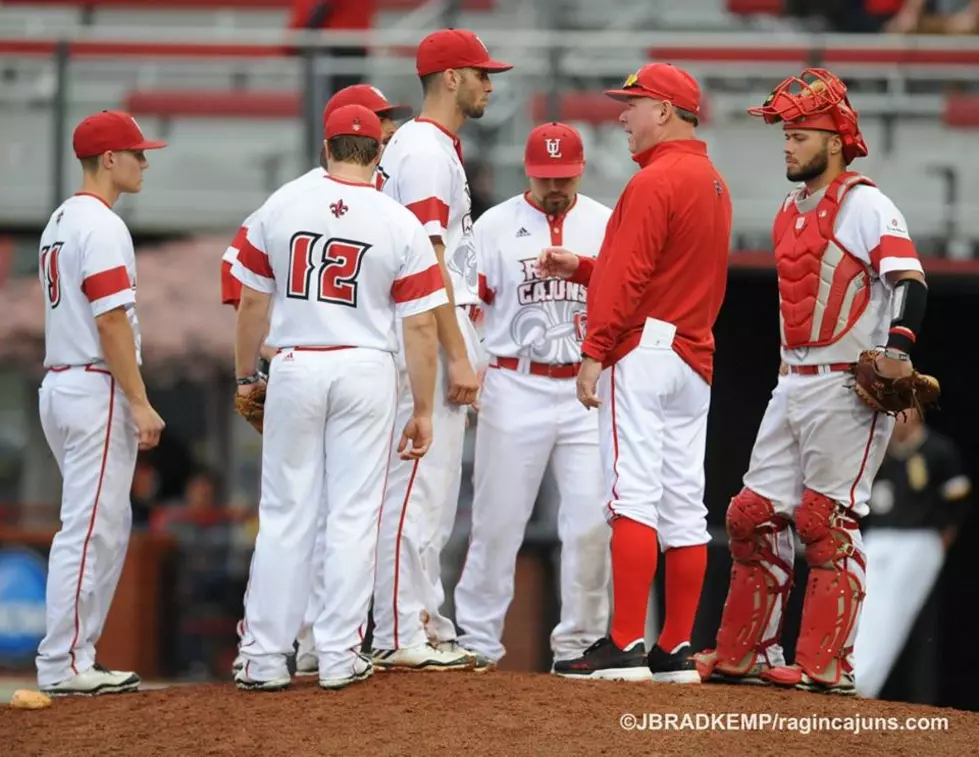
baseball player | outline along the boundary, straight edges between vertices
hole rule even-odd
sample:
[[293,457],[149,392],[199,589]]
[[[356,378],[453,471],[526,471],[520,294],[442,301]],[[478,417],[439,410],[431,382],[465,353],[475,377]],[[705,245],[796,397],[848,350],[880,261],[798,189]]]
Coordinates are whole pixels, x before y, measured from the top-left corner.
[[144,151],[165,147],[165,142],[146,139],[136,121],[126,112],[104,111],[82,120],[74,131],[72,147],[83,168],[82,190],[63,202],[52,215],[40,239],[39,274],[45,297],[45,376],[39,391],[40,419],[45,437],[62,473],[61,527],[51,545],[46,595],[46,635],[40,643],[36,660],[39,689],[50,695],[90,695],[136,691],[141,679],[133,672],[108,670],[96,662],[96,650],[124,564],[132,521],[130,494],[138,449],[149,449],[157,445],[165,424],[149,403],[141,374],[141,339],[135,308],[136,268],[132,239],[124,221],[111,210],[122,193],[139,193],[148,162]]
[[[622,88],[605,93],[627,104],[620,118],[640,171],[630,180],[614,210],[597,260],[577,256],[559,247],[544,249],[540,272],[588,285],[587,327],[577,385],[578,398],[586,408],[598,408],[605,481],[605,508],[612,530],[613,613],[610,633],[576,659],[556,662],[553,672],[568,677],[699,683],[689,643],[706,569],[708,535],[703,497],[706,432],[713,374],[713,327],[725,293],[732,215],[731,201],[725,182],[709,160],[705,143],[694,136],[700,110],[700,87],[690,74],[669,64],[654,63],[629,76]],[[666,621],[647,658],[644,639],[648,604],[661,546],[665,554]]]
[[[397,120],[409,117],[412,113],[410,106],[390,103],[380,90],[372,85],[362,84],[340,89],[326,104],[323,115],[324,124],[333,111],[346,105],[357,104],[366,107],[375,113],[381,121],[383,138],[381,153],[398,127]],[[323,590],[322,577],[314,573],[313,588],[305,620],[297,640],[296,673],[302,676],[317,674],[317,661],[313,642],[312,627],[319,612],[320,601],[315,598]],[[248,216],[222,257],[221,289],[222,303],[228,304],[237,309],[241,294],[241,284],[231,273],[231,268],[238,255],[238,250],[245,238],[253,216]],[[320,166],[295,179],[292,183],[318,185],[321,181],[326,165],[325,147],[320,156]],[[259,361],[259,373],[267,377],[269,363],[275,351],[263,344]],[[313,565],[323,562],[319,557],[323,546],[322,529],[317,544]],[[239,654],[233,662],[233,674],[242,668],[244,661]],[[243,621],[239,621],[237,628],[239,645],[244,633]],[[377,182],[380,175],[376,173],[373,181]]]
[[[318,186],[291,184],[274,193],[254,218],[232,270],[244,286],[237,316],[236,367],[240,394],[248,395],[261,381],[254,370],[273,299],[271,326],[266,343],[275,348],[265,404],[260,521],[245,604],[244,638],[240,650],[246,665],[235,675],[238,687],[249,690],[279,690],[291,683],[286,661],[304,618],[314,570],[325,575],[324,603],[314,625],[320,687],[336,689],[367,678],[374,672],[369,659],[359,654],[360,628],[366,620],[373,582],[378,526],[384,495],[388,450],[395,447],[395,414],[398,394],[396,314],[401,322],[413,409],[396,450],[407,459],[420,459],[431,445],[437,340],[433,310],[447,301],[435,256],[423,227],[410,212],[377,191],[371,181],[380,153],[382,130],[378,117],[364,106],[350,105],[336,109],[326,121],[325,136],[328,166]],[[310,567],[321,517],[326,523],[322,565]]]
[[[927,294],[922,269],[901,212],[870,180],[847,169],[852,161],[869,153],[842,82],[828,70],[806,69],[799,78],[790,76],[775,89],[762,106],[747,111],[769,123],[783,123],[787,179],[803,184],[788,195],[775,218],[773,237],[779,292],[782,370],[759,429],[741,491],[729,504],[726,523],[734,564],[715,649],[696,656],[702,678],[773,683],[826,693],[855,694],[851,654],[865,591],[866,562],[858,520],[867,514],[872,483],[886,450],[895,419],[872,410],[847,388],[850,368],[862,351],[887,343],[876,367],[890,377],[912,372],[909,355],[922,324]],[[793,521],[810,569],[794,666],[786,666],[780,643],[782,614],[792,583],[794,543],[789,524]]]
[[[407,207],[424,224],[442,268],[450,303],[436,312],[441,347],[435,417],[435,445],[423,461],[406,461],[392,455],[384,520],[381,524],[373,615],[375,623],[373,642],[375,664],[382,668],[431,669],[488,669],[488,663],[458,647],[454,624],[439,612],[444,598],[439,554],[451,535],[457,506],[467,410],[478,392],[479,343],[472,322],[479,301],[476,260],[472,239],[471,201],[458,132],[468,119],[482,117],[492,90],[490,74],[509,70],[512,66],[492,59],[483,43],[470,30],[446,29],[431,34],[419,44],[415,63],[424,94],[421,116],[404,124],[389,143],[381,164],[382,191]],[[401,423],[410,415],[410,407],[402,401],[398,416]]]
[[526,141],[524,167],[531,188],[485,212],[473,226],[484,315],[484,346],[491,358],[481,391],[476,432],[471,536],[464,568],[455,592],[456,621],[462,632],[458,643],[497,663],[506,653],[501,641],[505,617],[513,595],[516,559],[548,462],[552,465],[560,496],[558,527],[561,544],[561,618],[550,639],[555,660],[578,657],[606,632],[608,620],[609,530],[599,506],[603,488],[597,419],[578,404],[573,380],[578,373],[584,329],[586,287],[556,279],[542,279],[536,266],[541,248],[563,244],[566,236],[584,256],[597,255],[612,210],[577,192],[585,164],[581,135],[569,125],[550,123],[535,128]]

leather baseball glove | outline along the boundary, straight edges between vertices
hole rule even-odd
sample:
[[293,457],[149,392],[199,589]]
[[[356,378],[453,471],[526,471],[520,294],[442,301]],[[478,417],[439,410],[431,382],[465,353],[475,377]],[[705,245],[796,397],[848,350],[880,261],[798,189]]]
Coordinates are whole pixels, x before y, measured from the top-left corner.
[[899,415],[914,408],[921,416],[926,408],[937,405],[940,394],[940,385],[937,378],[914,371],[908,376],[896,378],[885,377],[878,372],[876,361],[881,355],[880,351],[868,350],[861,353],[852,370],[855,380],[853,388],[862,401],[875,410],[890,415]]
[[235,394],[235,410],[251,425],[261,434],[263,433],[264,412],[264,408],[266,396],[266,387],[262,385],[247,395]]

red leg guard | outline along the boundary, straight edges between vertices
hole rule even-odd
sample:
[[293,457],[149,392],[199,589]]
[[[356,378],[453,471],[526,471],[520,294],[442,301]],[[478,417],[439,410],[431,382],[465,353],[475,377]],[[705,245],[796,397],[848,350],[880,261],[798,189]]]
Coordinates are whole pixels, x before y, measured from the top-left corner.
[[[755,663],[757,653],[778,641],[780,626],[773,639],[766,641],[764,635],[769,626],[779,597],[786,601],[791,588],[792,564],[778,555],[773,547],[773,539],[788,528],[788,521],[775,513],[772,503],[749,489],[743,489],[730,503],[726,518],[726,527],[730,540],[730,549],[734,560],[728,594],[724,607],[714,655],[714,666],[721,672],[731,675],[745,675]],[[771,569],[775,565],[789,577],[781,582]]]
[[807,489],[796,515],[796,526],[800,539],[806,546],[806,559],[810,569],[802,613],[801,628],[796,651],[796,663],[812,680],[828,686],[837,686],[845,673],[851,673],[847,659],[852,649],[854,633],[864,596],[865,559],[861,551],[855,546],[852,533],[859,533],[859,525],[837,502]]

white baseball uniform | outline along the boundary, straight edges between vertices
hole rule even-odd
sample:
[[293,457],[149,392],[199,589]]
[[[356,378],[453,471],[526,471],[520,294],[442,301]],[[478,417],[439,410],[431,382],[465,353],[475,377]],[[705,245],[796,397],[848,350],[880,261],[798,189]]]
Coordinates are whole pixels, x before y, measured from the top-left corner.
[[61,526],[50,549],[46,599],[46,635],[40,644],[36,661],[39,687],[43,689],[91,669],[95,661],[96,650],[124,564],[132,521],[130,494],[139,442],[128,401],[105,364],[96,318],[119,307],[125,308],[134,333],[137,361],[141,363],[139,328],[135,311],[136,270],[133,243],[125,223],[99,197],[82,193],[69,198],[53,213],[40,239],[39,274],[45,297],[45,377],[38,393],[41,425],[62,476]]
[[[458,500],[467,407],[448,404],[444,354],[440,352],[433,430],[433,444],[423,460],[411,462],[391,456],[385,512],[393,515],[382,520],[379,539],[377,581],[374,598],[374,650],[388,650],[423,645],[427,640],[448,641],[456,639],[454,624],[439,612],[445,596],[441,578],[440,555],[452,532]],[[409,209],[424,226],[429,237],[440,237],[445,243],[445,261],[451,278],[458,319],[474,368],[479,362],[478,339],[470,318],[479,302],[477,270],[472,238],[471,199],[458,139],[433,122],[418,117],[402,125],[386,147],[379,170],[384,179],[382,191]],[[406,422],[412,413],[409,398],[402,393],[397,422]],[[402,359],[401,383],[406,382]]]
[[[222,256],[221,271],[221,291],[222,302],[237,307],[240,300],[241,284],[232,274],[232,268],[247,237],[249,227],[258,219],[261,208],[248,215]],[[323,602],[321,594],[324,587],[323,578],[314,572],[312,579],[312,588],[304,621],[298,637],[297,659],[306,655],[315,655],[315,651],[312,628]],[[293,186],[294,192],[305,186],[319,186],[323,180],[324,169],[317,167],[289,182],[279,189]],[[322,565],[325,534],[325,524],[320,525],[313,558],[313,565]],[[240,644],[244,634],[244,618],[236,625]]]
[[[811,256],[805,261],[815,261],[813,314],[804,322],[792,322],[786,277],[780,273],[782,359],[789,369],[780,376],[757,434],[743,486],[770,500],[776,513],[792,519],[806,488],[836,502],[857,518],[866,516],[873,480],[882,463],[895,419],[872,411],[846,385],[851,378],[844,368],[855,361],[861,351],[885,344],[891,320],[891,287],[884,275],[893,271],[923,271],[902,214],[888,197],[874,186],[857,183],[862,177],[855,175],[810,196],[797,189],[783,203],[786,245],[794,243],[790,235],[802,246],[809,244],[805,235],[816,234],[825,193],[840,190],[839,209],[832,226],[835,239],[820,257]],[[776,559],[770,567],[780,586],[785,586],[789,576],[784,567],[794,565],[794,540],[783,530],[766,538]],[[865,573],[862,541],[857,522],[847,517],[842,525],[852,541],[855,558],[848,560],[848,571],[865,587]],[[762,641],[763,645],[774,639],[780,624],[783,598],[778,598]],[[798,329],[826,344],[793,349],[784,345]],[[782,653],[777,645],[768,653],[773,664],[780,664]]]
[[562,546],[561,569],[561,618],[550,639],[555,659],[575,658],[606,633],[609,613],[609,530],[601,506],[604,484],[600,453],[597,417],[577,401],[575,382],[584,332],[586,286],[555,278],[541,279],[536,260],[543,247],[569,245],[584,256],[597,256],[612,209],[580,194],[564,215],[548,215],[526,195],[516,196],[485,212],[474,225],[481,297],[484,303],[484,347],[491,357],[482,388],[476,433],[471,534],[465,566],[455,593],[456,620],[461,631],[460,644],[496,662],[505,655],[502,638],[505,617],[513,596],[516,561],[546,468],[550,462],[560,495],[558,530]]
[[271,368],[265,408],[259,532],[251,568],[241,649],[247,678],[264,682],[282,677],[310,597],[311,567],[318,520],[325,507],[326,531],[323,566],[312,566],[326,577],[325,603],[313,627],[321,679],[346,678],[354,672],[373,584],[378,526],[384,495],[388,453],[393,447],[398,388],[396,320],[424,312],[447,302],[434,252],[421,224],[410,213],[370,185],[344,182],[322,172],[322,184],[294,183],[275,192],[253,219],[232,271],[244,285],[273,296],[270,332],[265,343],[278,349]]

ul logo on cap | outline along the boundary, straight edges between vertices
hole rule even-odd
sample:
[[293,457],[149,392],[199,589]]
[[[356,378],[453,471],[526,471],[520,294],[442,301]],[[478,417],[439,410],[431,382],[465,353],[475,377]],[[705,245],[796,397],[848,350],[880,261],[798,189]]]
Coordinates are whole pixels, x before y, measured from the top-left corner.
[[561,142],[560,138],[547,138],[545,141],[546,150],[550,158],[557,159],[562,157],[561,148]]

